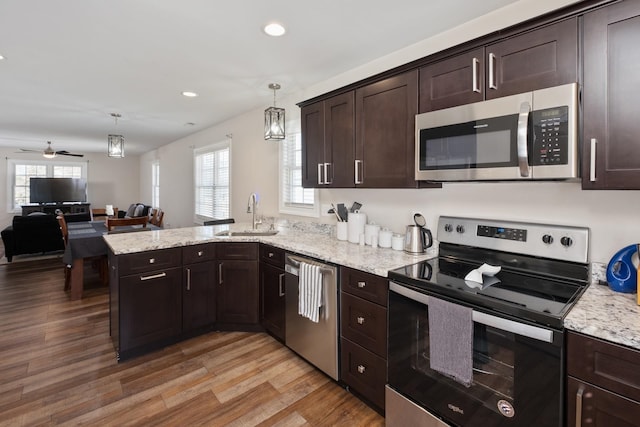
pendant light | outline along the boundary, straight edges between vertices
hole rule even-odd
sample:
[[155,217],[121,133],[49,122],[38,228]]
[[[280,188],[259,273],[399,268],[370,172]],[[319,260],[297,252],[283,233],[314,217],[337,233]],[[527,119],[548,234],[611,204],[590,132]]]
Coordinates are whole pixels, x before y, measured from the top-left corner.
[[266,109],[265,112],[265,140],[281,140],[285,139],[285,108],[276,108],[276,91],[282,87],[276,83],[272,83],[267,86],[274,91],[274,97],[273,106]]
[[[109,134],[108,137],[108,157],[123,158],[124,156],[124,139],[123,135]],[[121,115],[117,113],[111,113],[110,115],[114,117],[116,128],[117,126],[117,122]]]

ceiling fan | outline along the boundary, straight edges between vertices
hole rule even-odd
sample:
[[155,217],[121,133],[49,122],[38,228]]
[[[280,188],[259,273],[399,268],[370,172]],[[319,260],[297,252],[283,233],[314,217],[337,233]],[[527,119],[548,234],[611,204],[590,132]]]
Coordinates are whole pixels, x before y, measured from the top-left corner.
[[83,154],[79,154],[71,153],[65,150],[57,151],[53,150],[51,146],[51,141],[47,141],[47,146],[43,151],[39,150],[21,149],[22,152],[32,152],[41,153],[46,158],[53,158],[59,155],[71,156],[78,157],[83,157]]

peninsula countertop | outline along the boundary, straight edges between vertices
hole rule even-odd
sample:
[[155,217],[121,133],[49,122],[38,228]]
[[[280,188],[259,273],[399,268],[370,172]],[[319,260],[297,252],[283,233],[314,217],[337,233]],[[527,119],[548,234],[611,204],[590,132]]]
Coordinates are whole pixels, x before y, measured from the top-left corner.
[[251,224],[232,224],[215,226],[199,226],[171,229],[155,230],[140,232],[105,235],[104,239],[111,250],[118,255],[213,242],[259,242],[272,245],[289,251],[385,277],[388,271],[418,262],[436,256],[435,252],[429,251],[423,255],[416,256],[388,248],[375,248],[338,240],[331,234],[329,225],[322,232],[298,225],[277,225],[278,234],[270,236],[219,236],[215,234],[226,230],[243,231],[251,228]]

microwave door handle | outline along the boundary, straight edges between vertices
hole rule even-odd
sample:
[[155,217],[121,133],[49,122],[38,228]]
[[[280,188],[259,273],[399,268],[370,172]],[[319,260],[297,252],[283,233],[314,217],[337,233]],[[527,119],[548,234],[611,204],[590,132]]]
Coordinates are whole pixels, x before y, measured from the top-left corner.
[[528,144],[527,146],[528,126],[530,107],[531,109],[529,102],[523,102],[520,107],[520,110],[518,118],[517,139],[517,148],[518,162],[520,177],[529,177]]

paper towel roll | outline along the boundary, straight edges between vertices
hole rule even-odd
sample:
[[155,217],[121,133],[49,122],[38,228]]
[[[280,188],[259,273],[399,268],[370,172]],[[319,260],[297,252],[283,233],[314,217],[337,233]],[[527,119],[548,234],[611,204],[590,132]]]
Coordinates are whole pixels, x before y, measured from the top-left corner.
[[359,243],[360,234],[364,234],[366,221],[366,214],[358,212],[353,213],[349,211],[348,216],[348,241],[352,243]]

